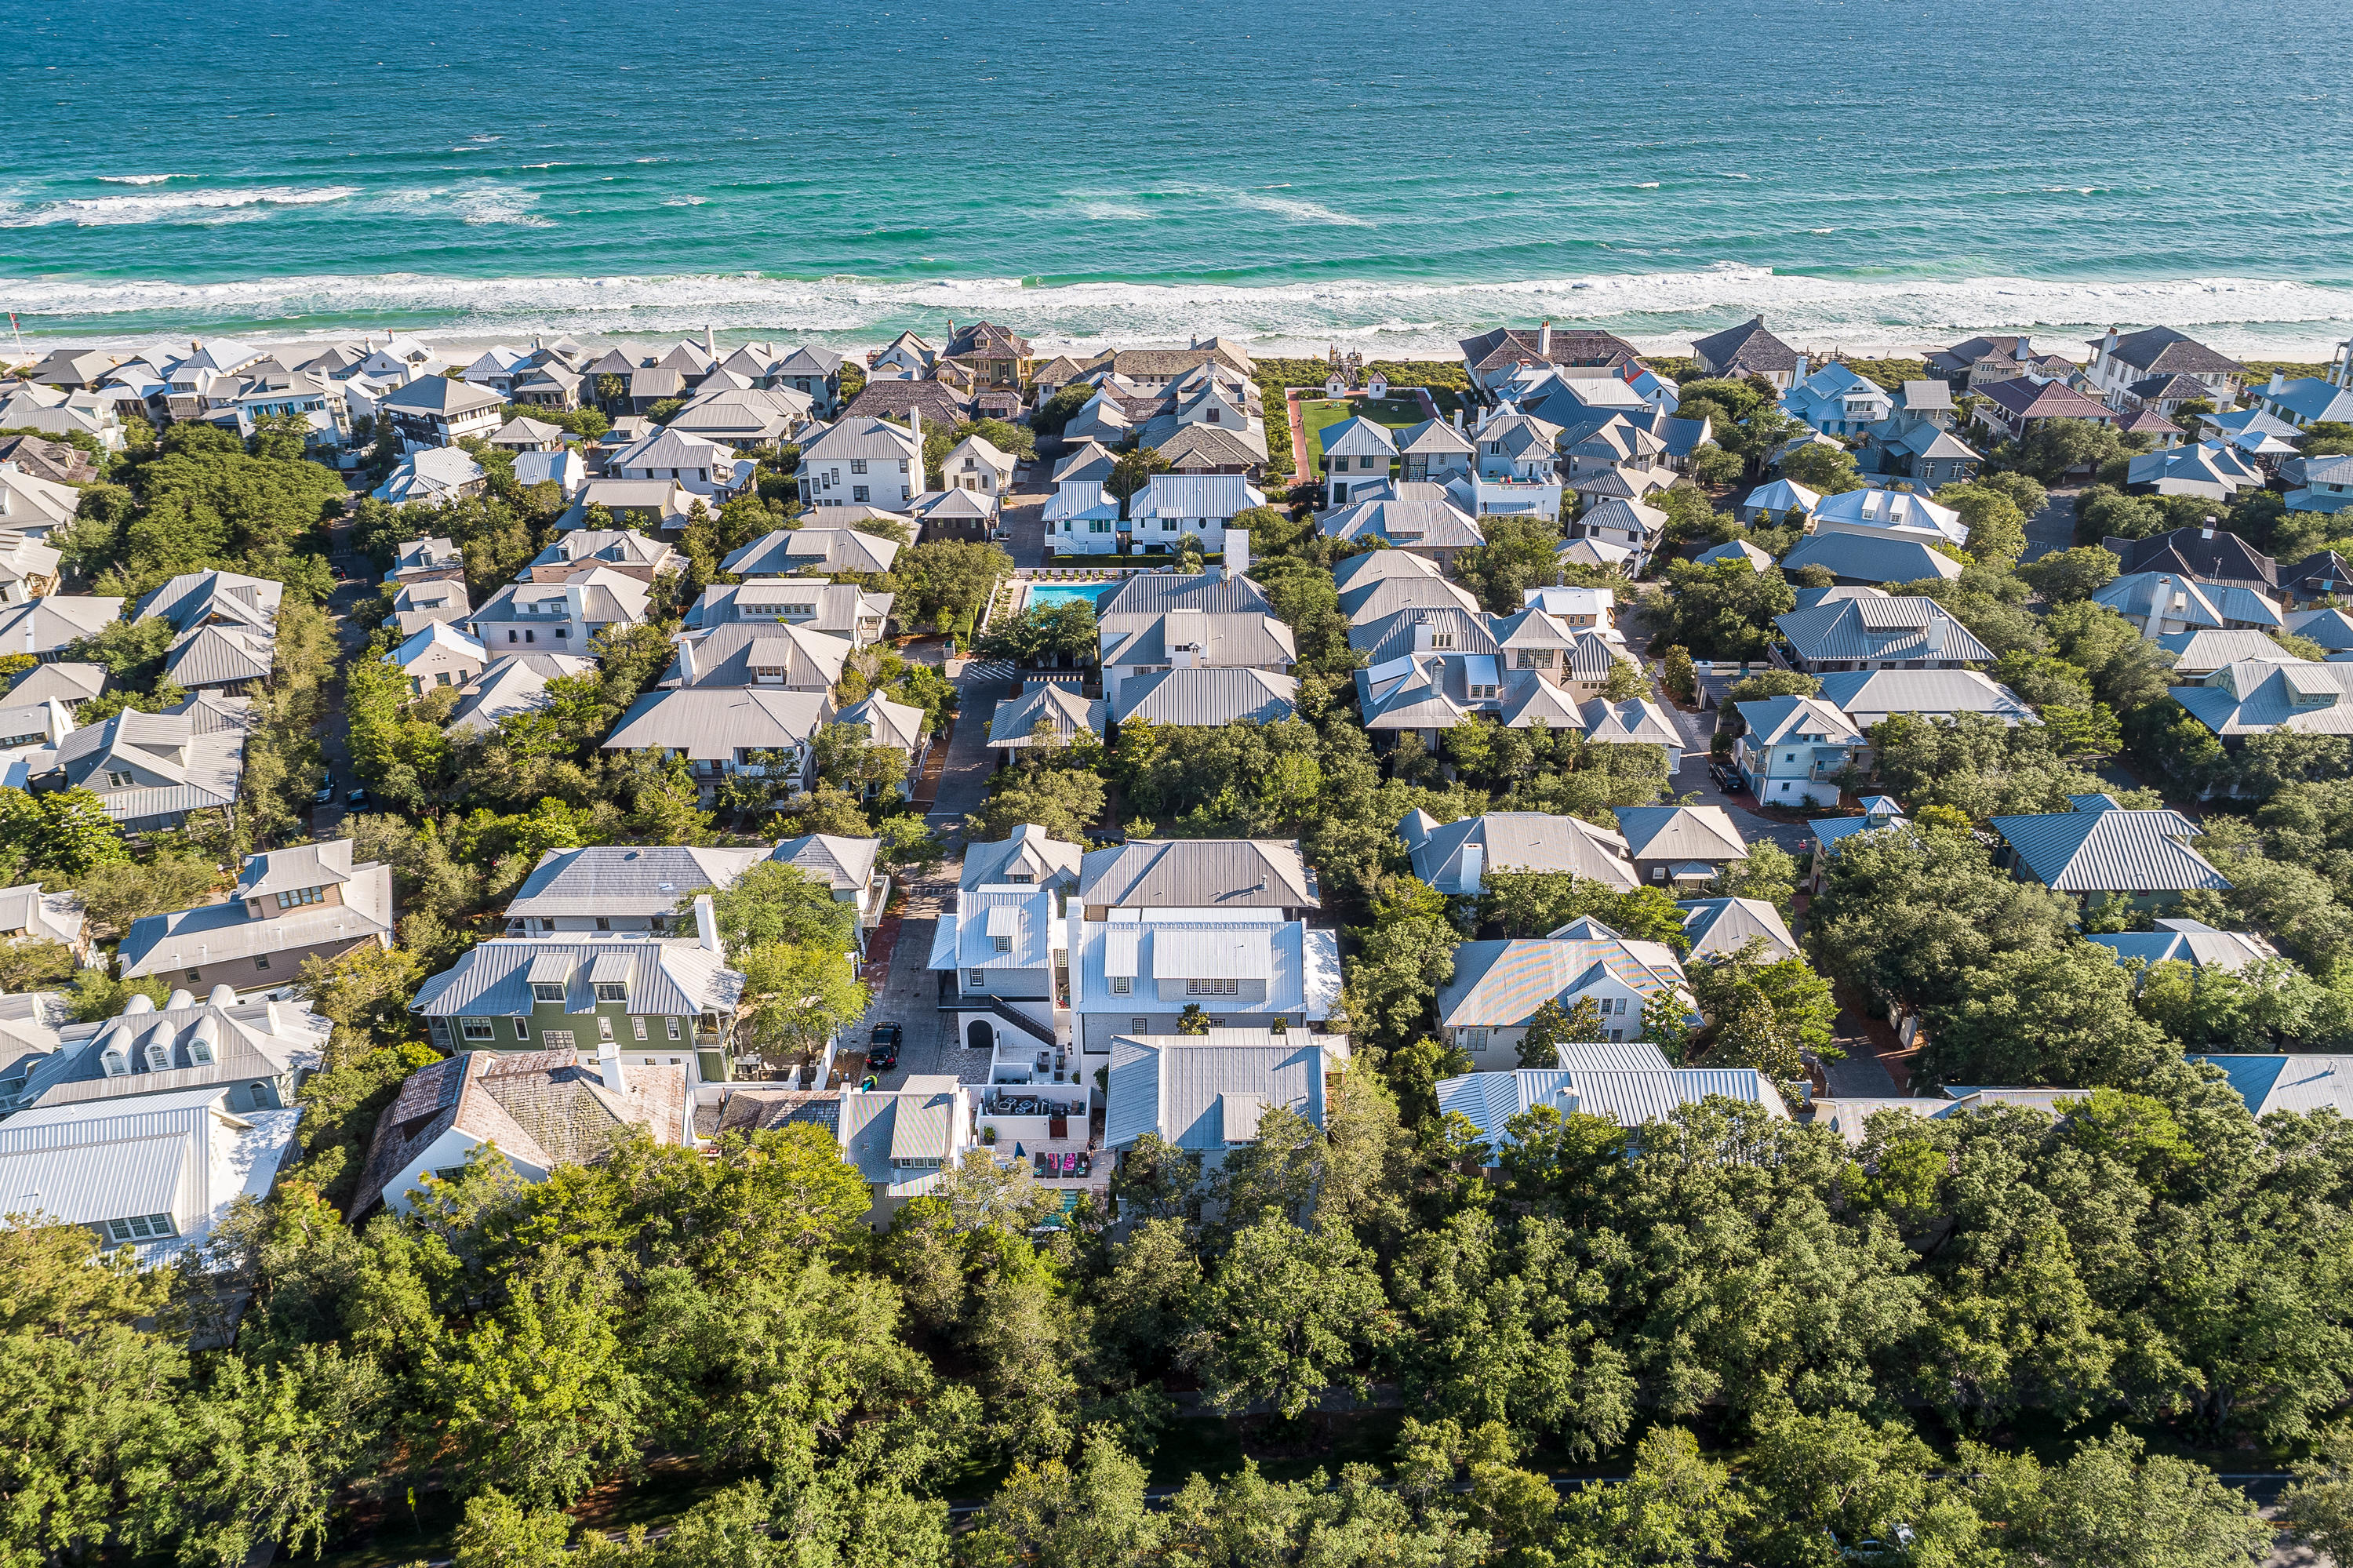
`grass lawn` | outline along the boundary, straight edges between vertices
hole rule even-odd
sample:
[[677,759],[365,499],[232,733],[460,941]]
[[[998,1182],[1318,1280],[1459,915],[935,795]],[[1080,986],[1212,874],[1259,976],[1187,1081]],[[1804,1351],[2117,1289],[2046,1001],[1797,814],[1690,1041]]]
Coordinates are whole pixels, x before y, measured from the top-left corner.
[[1356,414],[1398,430],[1423,422],[1425,417],[1417,399],[1409,397],[1392,397],[1384,399],[1356,398],[1352,399],[1302,398],[1300,407],[1306,448],[1307,468],[1312,473],[1318,471],[1323,453],[1322,430]]

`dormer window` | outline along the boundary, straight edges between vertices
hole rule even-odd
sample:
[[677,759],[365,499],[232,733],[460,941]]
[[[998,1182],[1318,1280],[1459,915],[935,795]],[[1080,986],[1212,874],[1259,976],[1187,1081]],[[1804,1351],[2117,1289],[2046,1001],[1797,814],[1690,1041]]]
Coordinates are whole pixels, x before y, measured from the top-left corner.
[[109,787],[115,789],[127,789],[134,786],[135,779],[132,772],[125,770],[107,770],[106,777]]
[[108,1077],[125,1075],[129,1070],[127,1062],[122,1053],[118,1049],[110,1048],[102,1053],[100,1058],[101,1073]]
[[214,1064],[215,1058],[210,1044],[198,1037],[191,1042],[188,1049],[191,1061],[195,1065],[208,1065]]
[[323,888],[317,886],[282,891],[275,895],[277,908],[283,910],[304,905],[322,903]]
[[170,1069],[171,1064],[168,1048],[160,1043],[151,1043],[144,1051],[147,1070],[151,1072],[163,1072]]
[[626,1001],[626,985],[622,982],[595,982],[594,989],[596,1000],[600,1002],[617,1002]]
[[1000,953],[1008,953],[1012,950],[1013,943],[1011,936],[998,935],[992,938],[992,950]]
[[532,983],[532,991],[534,1001],[541,1002],[562,1002],[565,999],[565,987],[561,982],[537,981]]

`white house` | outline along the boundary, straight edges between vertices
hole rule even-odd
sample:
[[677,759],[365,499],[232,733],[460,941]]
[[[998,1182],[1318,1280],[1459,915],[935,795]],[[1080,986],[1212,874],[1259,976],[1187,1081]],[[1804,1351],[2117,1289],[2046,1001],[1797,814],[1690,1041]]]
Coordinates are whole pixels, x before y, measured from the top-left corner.
[[1226,548],[1225,529],[1234,516],[1244,511],[1266,504],[1265,495],[1250,486],[1240,474],[1163,472],[1151,476],[1145,490],[1130,500],[1131,532],[1135,544],[1149,554],[1174,551],[1184,534],[1197,536],[1205,553],[1218,554]]
[[1733,761],[1758,804],[1836,806],[1841,795],[1840,777],[1868,741],[1843,713],[1820,698],[1791,695],[1735,705],[1747,729],[1734,742]]
[[920,413],[911,413],[912,427],[871,416],[851,416],[839,420],[804,446],[798,478],[801,501],[808,506],[870,504],[900,511],[925,488]]
[[1470,1054],[1476,1066],[1514,1060],[1519,1044],[1546,1001],[1557,1001],[1564,1011],[1589,999],[1599,1013],[1600,1038],[1612,1042],[1638,1042],[1643,1033],[1642,1013],[1652,1000],[1663,996],[1681,1003],[1685,1016],[1696,1022],[1681,962],[1661,943],[1626,938],[1597,921],[1584,918],[1543,938],[1475,941],[1455,947],[1453,978],[1437,992],[1437,1028],[1440,1039]]

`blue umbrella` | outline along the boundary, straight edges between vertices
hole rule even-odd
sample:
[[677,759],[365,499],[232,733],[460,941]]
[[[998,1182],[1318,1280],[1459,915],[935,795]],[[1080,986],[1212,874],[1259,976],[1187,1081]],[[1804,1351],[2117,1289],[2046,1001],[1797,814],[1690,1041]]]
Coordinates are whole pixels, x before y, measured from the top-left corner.
[[1022,1145],[1018,1140],[1014,1153],[1018,1159],[1023,1157],[1024,1151]]

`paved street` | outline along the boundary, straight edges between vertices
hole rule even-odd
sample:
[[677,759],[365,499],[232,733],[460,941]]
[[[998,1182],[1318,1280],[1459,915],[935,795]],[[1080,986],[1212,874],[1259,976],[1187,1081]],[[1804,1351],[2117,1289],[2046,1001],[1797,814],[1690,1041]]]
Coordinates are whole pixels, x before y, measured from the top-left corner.
[[348,520],[330,526],[330,564],[350,580],[339,584],[327,607],[340,648],[339,668],[330,682],[326,716],[320,732],[322,758],[335,789],[331,803],[312,807],[311,835],[322,842],[338,836],[346,810],[343,799],[354,783],[348,747],[349,718],[343,697],[343,666],[364,646],[374,630],[351,614],[357,604],[376,595],[379,584],[374,562],[353,550]]
[[2072,547],[2074,521],[2074,504],[2081,489],[2052,490],[2045,503],[2027,523],[2028,547],[2021,560],[2031,561],[2046,554]]

